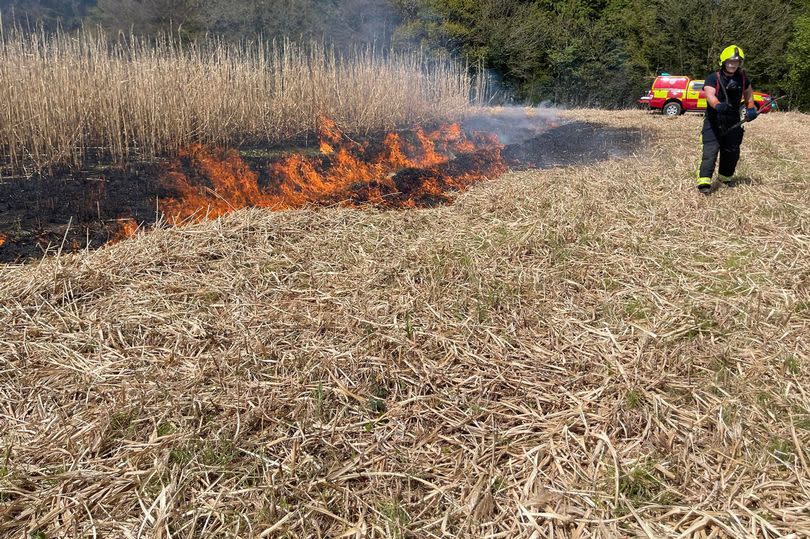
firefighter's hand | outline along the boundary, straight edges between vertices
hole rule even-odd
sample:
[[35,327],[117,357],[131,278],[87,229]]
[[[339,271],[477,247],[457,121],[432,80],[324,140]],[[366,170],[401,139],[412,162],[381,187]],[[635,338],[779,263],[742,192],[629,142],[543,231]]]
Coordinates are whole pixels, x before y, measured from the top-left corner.
[[732,110],[730,105],[728,103],[724,102],[719,102],[714,108],[718,114],[728,114]]
[[754,107],[749,107],[746,111],[746,119],[749,123],[750,122],[757,118],[759,114],[756,108]]

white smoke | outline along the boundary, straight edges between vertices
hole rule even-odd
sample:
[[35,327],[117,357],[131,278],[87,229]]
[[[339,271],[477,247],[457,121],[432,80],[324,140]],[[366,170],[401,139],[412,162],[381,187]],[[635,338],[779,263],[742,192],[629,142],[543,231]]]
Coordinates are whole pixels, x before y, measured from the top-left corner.
[[557,113],[558,108],[545,103],[535,107],[505,106],[479,107],[463,121],[463,128],[469,132],[483,132],[493,134],[498,137],[499,142],[505,145],[519,144],[535,138],[539,135],[563,123]]

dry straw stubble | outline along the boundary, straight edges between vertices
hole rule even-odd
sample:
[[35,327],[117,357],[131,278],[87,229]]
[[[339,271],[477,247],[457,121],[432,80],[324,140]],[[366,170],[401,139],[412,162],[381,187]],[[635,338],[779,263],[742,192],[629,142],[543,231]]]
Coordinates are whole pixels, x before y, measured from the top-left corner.
[[651,133],[651,145],[634,157],[593,165],[514,173],[469,191],[453,207],[399,212],[244,210],[211,222],[149,233],[96,252],[49,259],[37,265],[3,268],[0,275],[0,535],[16,537],[39,530],[51,537],[400,537],[801,537],[810,532],[810,437],[808,339],[810,332],[810,198],[805,177],[807,116],[777,113],[756,121],[747,134],[741,172],[751,182],[704,199],[693,191],[700,119],[586,111],[567,114],[622,127],[640,125]]

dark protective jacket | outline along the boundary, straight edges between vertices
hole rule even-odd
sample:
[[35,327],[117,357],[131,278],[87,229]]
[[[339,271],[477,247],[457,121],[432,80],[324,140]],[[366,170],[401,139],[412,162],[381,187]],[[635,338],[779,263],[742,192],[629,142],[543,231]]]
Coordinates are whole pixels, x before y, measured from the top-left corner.
[[730,112],[720,115],[713,107],[707,106],[705,117],[705,123],[717,132],[722,132],[740,121],[739,107],[743,102],[744,90],[751,88],[751,83],[746,74],[742,70],[738,70],[733,76],[729,76],[722,70],[709,74],[705,80],[704,87],[715,87],[716,95],[719,100],[731,104]]

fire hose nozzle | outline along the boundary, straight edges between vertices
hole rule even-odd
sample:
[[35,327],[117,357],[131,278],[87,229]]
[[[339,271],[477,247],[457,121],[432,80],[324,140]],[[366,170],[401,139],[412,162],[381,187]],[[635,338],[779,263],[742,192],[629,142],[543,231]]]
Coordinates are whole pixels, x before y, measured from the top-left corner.
[[[782,95],[777,97],[771,98],[762,105],[759,110],[761,110],[772,107],[773,104],[778,100],[787,97],[786,95]],[[726,135],[726,134],[748,122],[749,120],[745,117],[735,124],[722,132],[721,135]]]

